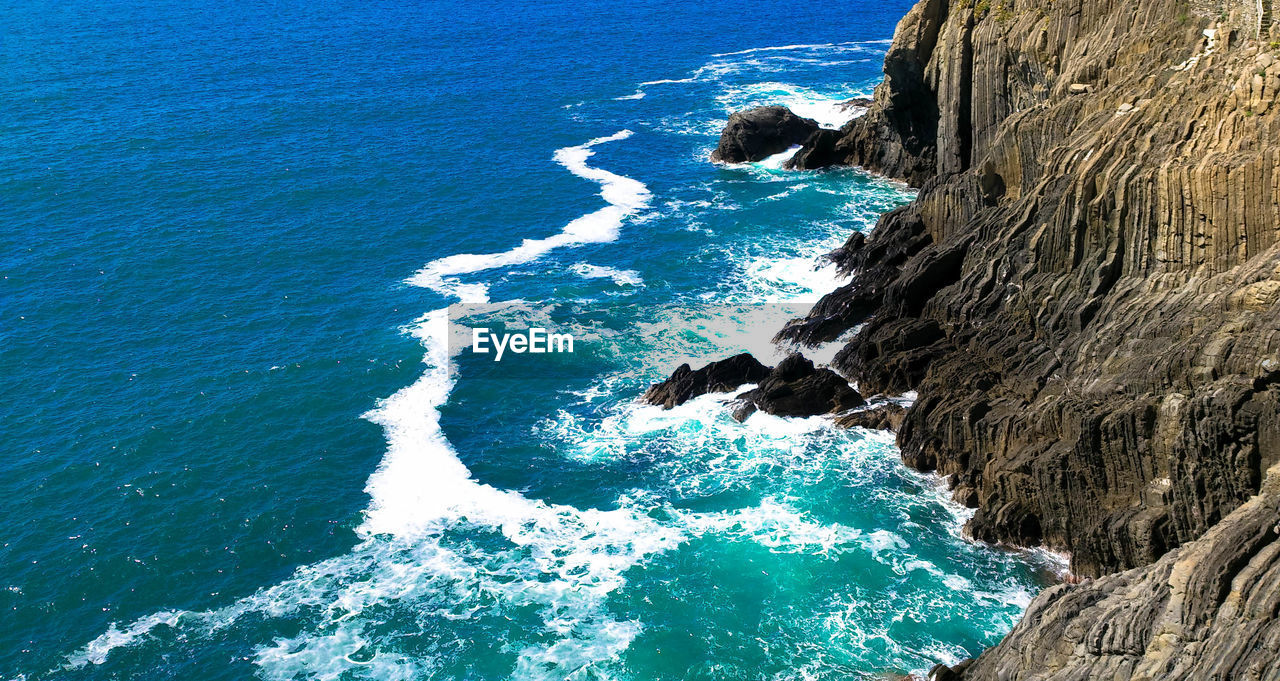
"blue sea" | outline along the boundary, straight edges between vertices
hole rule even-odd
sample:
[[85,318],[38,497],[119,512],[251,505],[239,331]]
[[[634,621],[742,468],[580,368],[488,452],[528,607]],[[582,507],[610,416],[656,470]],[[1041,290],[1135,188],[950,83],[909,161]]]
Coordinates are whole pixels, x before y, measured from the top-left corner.
[[[771,363],[787,353],[769,340],[782,321],[842,282],[820,256],[912,196],[906,187],[856,171],[782,172],[779,158],[731,168],[706,161],[730,112],[756,104],[784,104],[831,127],[855,114],[839,103],[871,92],[905,0],[818,3],[348,2],[149,2],[65,0],[0,7],[0,314],[0,498],[0,679],[348,679],[803,680],[892,678],[972,656],[1004,635],[1057,566],[1053,559],[971,543],[959,532],[967,512],[948,501],[939,481],[904,468],[889,433],[834,428],[828,418],[732,420],[727,395],[705,396],[666,412],[636,399],[675,368],[750,350]],[[572,331],[576,352],[493,364],[453,341],[470,323]],[[805,349],[820,363],[834,348]]]

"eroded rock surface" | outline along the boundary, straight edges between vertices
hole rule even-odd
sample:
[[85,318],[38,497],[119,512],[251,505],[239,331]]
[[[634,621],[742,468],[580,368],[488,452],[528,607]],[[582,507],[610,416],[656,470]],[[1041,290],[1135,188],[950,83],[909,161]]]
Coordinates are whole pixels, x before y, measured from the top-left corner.
[[1049,588],[1032,602],[1021,623],[1000,643],[963,668],[936,671],[935,679],[998,679],[1012,681],[1087,681],[1095,679],[1163,679],[1268,681],[1280,678],[1280,526],[1280,465],[1271,470],[1261,493],[1223,518],[1202,537],[1171,552],[1153,564],[1074,585],[1064,584]]
[[837,426],[848,428],[856,427],[874,430],[890,430],[895,431],[899,429],[905,417],[906,408],[898,404],[892,403],[883,403],[863,409],[855,410],[839,416],[834,420]]
[[1280,458],[1280,152],[1280,117],[1274,104],[1280,78],[1257,59],[1270,43],[1241,38],[1243,30],[1180,10],[1173,0],[1133,5],[1033,1],[979,15],[974,7],[924,0],[901,22],[871,111],[843,129],[844,159],[922,185],[915,203],[886,215],[869,238],[855,237],[834,257],[854,278],[781,333],[788,340],[826,342],[863,324],[834,365],[869,393],[920,392],[898,435],[911,465],[954,477],[957,488],[976,491],[977,512],[968,529],[982,540],[1051,547],[1071,553],[1075,572],[1093,576],[1144,565],[1200,535],[1258,491],[1263,470]]

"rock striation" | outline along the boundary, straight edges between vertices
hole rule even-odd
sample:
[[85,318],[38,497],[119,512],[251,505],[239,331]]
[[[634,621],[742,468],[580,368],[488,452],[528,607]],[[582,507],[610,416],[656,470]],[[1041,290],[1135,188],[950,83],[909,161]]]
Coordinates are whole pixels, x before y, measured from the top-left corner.
[[1280,468],[1273,466],[1260,493],[1215,524],[1204,536],[1169,553],[1151,565],[1113,574],[1078,585],[1055,585],[1034,600],[1020,624],[999,645],[960,667],[934,669],[933,679],[997,679],[1013,681],[1086,681],[1094,679],[1170,679],[1267,681],[1280,678],[1280,540]]
[[1030,2],[990,10],[922,0],[900,24],[872,110],[842,130],[843,159],[922,185],[916,202],[884,216],[871,238],[856,236],[834,257],[855,277],[780,335],[799,342],[827,341],[865,322],[834,364],[870,393],[920,392],[899,433],[905,459],[918,468],[937,471],[976,493],[977,511],[968,528],[979,539],[1023,545],[1046,545],[1072,554],[1075,572],[1093,576],[1152,563],[1168,551],[1198,537],[1258,491],[1263,471],[1280,458],[1280,149],[1280,113],[1273,104],[1280,87],[1280,69],[1258,67],[1271,44],[1243,38],[1244,29],[1189,14],[1174,0],[1122,7],[1104,2]]
[[831,256],[852,279],[780,332],[781,340],[803,343],[829,342],[857,329],[832,366],[869,394],[919,392],[897,433],[906,463],[948,476],[958,499],[977,510],[966,529],[979,540],[1065,551],[1085,583],[1055,587],[1038,597],[1011,636],[973,663],[937,675],[964,679],[1277,679],[1276,483],[1263,481],[1280,459],[1280,28],[1259,20],[1253,2],[1062,0],[921,0],[899,24],[871,108],[834,135],[809,136],[796,166],[858,165],[919,187],[914,203],[884,215],[870,237],[854,236]]
[[784,151],[807,140],[820,128],[816,121],[798,116],[783,106],[763,106],[732,114],[722,132],[717,148],[711,153],[711,160],[716,162],[733,163],[754,162]]

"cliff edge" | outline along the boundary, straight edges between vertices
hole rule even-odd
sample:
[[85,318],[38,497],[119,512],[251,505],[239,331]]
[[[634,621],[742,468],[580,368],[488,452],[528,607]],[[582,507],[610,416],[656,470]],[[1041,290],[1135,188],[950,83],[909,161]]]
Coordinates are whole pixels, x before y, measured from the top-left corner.
[[899,25],[870,111],[833,135],[811,138],[798,157],[865,167],[920,187],[918,200],[883,217],[869,239],[856,235],[832,256],[853,278],[779,335],[800,344],[829,341],[863,323],[834,364],[867,395],[919,392],[898,433],[904,459],[914,467],[947,475],[957,499],[977,510],[967,529],[979,540],[1066,551],[1083,583],[1048,589],[1004,642],[958,673],[970,679],[1280,679],[1276,493],[1263,479],[1280,460],[1280,88],[1280,28],[1271,28],[1271,0],[1236,2],[1065,0],[921,0]]

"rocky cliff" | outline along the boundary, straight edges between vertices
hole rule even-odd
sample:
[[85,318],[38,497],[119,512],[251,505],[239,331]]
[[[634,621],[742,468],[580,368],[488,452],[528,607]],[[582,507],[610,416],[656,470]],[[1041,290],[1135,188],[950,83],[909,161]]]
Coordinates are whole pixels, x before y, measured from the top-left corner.
[[780,334],[801,344],[830,340],[863,323],[835,363],[865,394],[919,392],[898,434],[907,463],[948,476],[957,499],[977,510],[967,529],[978,539],[1024,546],[1042,545],[1071,554],[1073,572],[1098,579],[1052,589],[1037,599],[1012,635],[961,673],[971,679],[1278,679],[1277,482],[1262,493],[1264,473],[1280,462],[1280,92],[1280,30],[1269,31],[1271,2],[1064,0],[922,0],[899,25],[872,107],[836,135],[811,137],[795,165],[856,164],[921,187],[915,203],[886,215],[869,238],[854,237],[834,256],[853,279]]
[[998,646],[957,670],[937,669],[936,678],[1066,681],[1102,679],[1167,679],[1265,681],[1280,679],[1280,545],[1277,522],[1280,517],[1280,465],[1272,468],[1260,493],[1217,522],[1204,536],[1169,553],[1152,565],[1109,575],[1080,586],[1060,585],[1047,590],[1032,603],[1021,624]]

